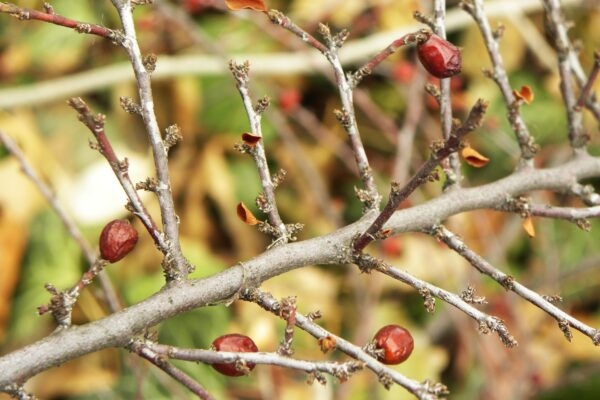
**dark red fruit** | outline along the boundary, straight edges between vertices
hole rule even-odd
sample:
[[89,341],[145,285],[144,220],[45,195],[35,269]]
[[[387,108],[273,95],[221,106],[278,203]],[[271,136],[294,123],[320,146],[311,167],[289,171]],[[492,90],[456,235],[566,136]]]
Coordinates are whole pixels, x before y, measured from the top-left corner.
[[397,325],[387,325],[380,329],[375,335],[374,340],[377,349],[382,349],[384,354],[380,357],[380,361],[385,364],[398,364],[406,360],[412,352],[414,347],[414,342],[410,333],[405,329]]
[[[257,352],[258,348],[251,338],[240,334],[228,334],[219,337],[213,341],[212,346],[216,351],[233,352]],[[212,364],[213,368],[222,374],[233,377],[237,377],[245,375],[244,372],[237,369],[234,363],[227,364],[223,363]],[[250,371],[255,367],[255,364],[247,363],[246,365]]]
[[418,57],[425,69],[432,75],[439,78],[447,78],[458,74],[461,70],[461,54],[459,49],[451,43],[432,33],[431,36],[424,42],[417,45]]
[[102,258],[112,263],[114,263],[120,260],[128,254],[135,246],[138,240],[138,234],[135,228],[126,220],[114,220],[107,224],[102,231],[99,242],[100,252]]

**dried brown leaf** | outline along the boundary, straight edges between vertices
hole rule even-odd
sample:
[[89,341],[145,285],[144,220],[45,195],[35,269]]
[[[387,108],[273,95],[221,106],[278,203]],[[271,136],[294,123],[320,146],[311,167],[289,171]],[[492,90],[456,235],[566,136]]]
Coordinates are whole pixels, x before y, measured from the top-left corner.
[[242,134],[242,139],[247,146],[254,147],[261,140],[261,136],[255,135],[251,133],[247,132]]
[[484,156],[474,149],[469,146],[467,146],[460,150],[460,155],[463,160],[468,164],[472,166],[477,168],[481,168],[488,164],[490,159]]
[[526,86],[528,85],[523,85],[519,91],[513,90],[513,95],[518,99],[523,100],[526,104],[530,104],[534,99],[534,94],[531,88],[532,87]]
[[522,225],[523,228],[530,238],[536,237],[535,236],[535,230],[531,216],[528,216],[523,220]]
[[258,220],[242,201],[237,206],[237,214],[240,219],[241,220],[246,224],[250,225],[254,225],[258,224]]

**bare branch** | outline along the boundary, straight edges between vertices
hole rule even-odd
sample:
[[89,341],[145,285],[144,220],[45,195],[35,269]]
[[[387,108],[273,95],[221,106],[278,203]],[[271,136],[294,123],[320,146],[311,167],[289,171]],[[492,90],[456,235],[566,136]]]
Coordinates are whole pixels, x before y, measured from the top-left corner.
[[[91,269],[88,273],[92,272],[93,276],[87,277],[92,279],[97,274],[96,269],[98,260],[95,252],[82,234],[75,222],[63,207],[50,188],[38,175],[21,150],[15,141],[8,135],[4,131],[0,130],[0,141],[19,163],[23,172],[34,184],[51,206],[71,236],[80,247]],[[98,270],[100,283],[102,287],[106,300],[111,311],[115,312],[121,309],[121,304],[109,277],[104,273],[101,267]],[[82,290],[81,281],[78,285]]]
[[[394,370],[385,366],[362,349],[361,348],[326,330],[300,313],[296,313],[296,326],[310,334],[317,339],[328,337],[335,341],[335,348],[364,363],[366,368],[370,369],[380,377],[385,376],[403,387],[416,396],[421,399],[437,399],[439,395],[446,393],[446,388],[441,386],[435,385],[432,387],[424,383],[420,383],[406,377]],[[242,295],[242,299],[256,303],[264,309],[279,316],[281,305],[270,294],[253,289],[245,291]]]
[[520,147],[523,166],[532,166],[531,160],[537,151],[537,147],[519,111],[520,104],[513,94],[499,50],[498,41],[500,39],[495,37],[490,26],[488,18],[485,13],[483,5],[483,0],[466,0],[461,2],[462,8],[470,14],[478,25],[485,43],[493,68],[493,72],[487,73],[496,83],[499,87],[502,94],[508,110],[508,119],[515,134]]
[[[407,284],[414,288],[425,297],[426,307],[429,300],[429,296],[434,296],[457,308],[478,322],[480,332],[486,334],[491,331],[496,332],[506,347],[511,348],[517,346],[518,343],[510,333],[502,320],[498,318],[484,313],[478,310],[466,301],[465,298],[474,299],[473,294],[469,297],[463,295],[459,296],[413,276],[406,272],[395,268],[388,264],[369,255],[362,254],[355,257],[355,263],[364,271],[376,270],[399,281]],[[481,298],[476,301],[471,301],[471,303],[482,303]],[[427,311],[433,311],[433,309]]]
[[404,187],[400,187],[397,183],[392,183],[392,188],[388,202],[383,210],[366,232],[365,232],[355,240],[353,247],[354,251],[358,253],[362,251],[368,244],[380,235],[380,232],[384,225],[391,217],[402,202],[422,184],[432,179],[436,178],[431,176],[435,168],[440,162],[451,154],[459,149],[463,137],[468,133],[478,128],[482,121],[484,114],[489,104],[479,99],[472,109],[468,117],[462,125],[454,129],[450,137],[442,143],[432,145],[432,152],[429,158],[418,171]]
[[128,55],[134,71],[138,88],[143,121],[150,140],[158,183],[156,187],[156,192],[161,210],[162,222],[169,250],[165,258],[167,281],[179,281],[185,278],[192,268],[183,255],[181,251],[179,239],[179,225],[174,206],[170,183],[167,158],[167,150],[159,129],[154,110],[154,104],[149,71],[147,71],[138,45],[131,7],[129,0],[124,1],[112,0],[117,9],[123,26],[124,36],[123,45]]
[[577,100],[575,96],[573,85],[571,61],[569,57],[569,49],[570,45],[564,19],[558,0],[543,0],[546,17],[546,22],[548,30],[553,40],[557,54],[558,60],[558,64],[561,80],[560,86],[562,95],[566,110],[568,123],[568,135],[570,143],[574,150],[585,150],[585,145],[589,139],[588,135],[584,132],[582,114],[577,109]]
[[326,373],[338,378],[342,382],[346,380],[353,374],[363,368],[362,363],[351,361],[342,363],[322,361],[313,361],[293,359],[286,356],[275,353],[271,353],[259,352],[255,353],[249,352],[226,352],[210,350],[196,349],[188,349],[151,343],[146,343],[145,346],[164,357],[181,360],[211,364],[224,363],[235,363],[240,360],[247,363],[280,366],[286,368],[294,369],[308,373]]
[[36,20],[58,25],[72,29],[79,33],[91,34],[106,38],[117,44],[121,44],[123,37],[122,33],[99,25],[76,21],[54,13],[52,7],[45,3],[46,7],[44,12],[22,7],[6,2],[0,2],[0,13],[6,13],[20,20]]
[[[451,78],[440,79],[440,96],[439,100],[440,110],[440,115],[443,137],[446,141],[450,137],[452,129],[452,123],[453,119],[451,97]],[[446,180],[444,186],[446,188],[450,188],[455,185],[460,185],[461,180],[460,159],[457,153],[453,153],[445,160],[441,162],[442,167],[446,176]],[[446,40],[446,30],[445,26],[446,10],[446,0],[435,0],[434,5],[434,15],[433,22],[435,34]]]
[[[600,345],[600,331],[589,326],[556,307],[548,301],[542,296],[517,282],[513,277],[502,272],[494,267],[472,250],[457,236],[441,225],[433,227],[428,233],[445,243],[449,247],[470,262],[472,266],[482,273],[489,276],[504,287],[506,290],[510,290],[539,308],[557,320],[563,332],[567,331],[568,327],[572,327],[591,338],[595,345]],[[569,337],[565,334],[570,341]]]
[[189,389],[193,393],[197,395],[200,399],[207,400],[213,400],[214,398],[208,393],[204,387],[187,374],[164,359],[165,355],[157,352],[149,346],[140,341],[134,341],[129,345],[129,349],[162,370],[166,373]]
[[268,97],[259,101],[255,107],[250,96],[248,87],[249,77],[249,63],[238,64],[232,61],[229,66],[235,80],[237,88],[241,96],[249,121],[252,134],[260,138],[253,147],[247,150],[252,156],[257,166],[263,191],[262,197],[262,201],[257,200],[260,209],[268,215],[269,224],[271,225],[276,233],[273,243],[284,244],[290,239],[287,229],[280,216],[275,198],[274,190],[275,190],[266,158],[262,136],[262,132],[261,121],[263,113],[269,105]]

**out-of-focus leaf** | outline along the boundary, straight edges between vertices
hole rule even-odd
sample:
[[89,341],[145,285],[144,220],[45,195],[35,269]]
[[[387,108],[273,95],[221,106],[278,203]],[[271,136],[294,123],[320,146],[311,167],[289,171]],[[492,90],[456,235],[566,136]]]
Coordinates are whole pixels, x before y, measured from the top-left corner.
[[234,10],[249,9],[257,11],[266,11],[267,8],[263,0],[225,0],[225,4],[230,10]]
[[252,213],[243,202],[239,202],[236,208],[236,209],[238,217],[241,221],[248,225],[256,225],[258,222],[257,218]]
[[513,94],[516,98],[521,100],[525,102],[526,104],[530,104],[533,100],[534,98],[534,94],[532,88],[527,85],[523,85],[519,91],[515,90],[513,90]]
[[476,150],[469,146],[466,146],[460,150],[460,155],[463,160],[468,164],[472,166],[477,168],[481,168],[488,164],[488,162],[491,160],[481,154]]
[[523,220],[522,225],[523,228],[530,238],[536,237],[535,236],[535,228],[533,224],[532,216],[528,216]]

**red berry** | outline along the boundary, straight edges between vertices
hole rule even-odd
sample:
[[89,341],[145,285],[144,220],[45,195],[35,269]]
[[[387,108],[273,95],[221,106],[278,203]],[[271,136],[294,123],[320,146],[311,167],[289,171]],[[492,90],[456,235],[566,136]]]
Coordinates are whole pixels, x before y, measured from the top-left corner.
[[425,42],[417,44],[418,57],[422,64],[429,73],[438,78],[447,78],[458,74],[461,70],[461,54],[459,49],[451,43],[434,34],[432,34]]
[[138,234],[135,228],[126,220],[115,220],[108,223],[101,232],[99,243],[101,257],[109,262],[114,263],[126,256],[135,246],[138,240]]
[[375,335],[374,340],[377,349],[382,349],[384,354],[380,357],[380,361],[385,364],[398,364],[406,360],[412,352],[414,347],[414,342],[412,337],[407,330],[397,325],[387,325],[380,329]]
[[[257,352],[258,348],[251,338],[240,334],[228,334],[219,337],[213,341],[212,346],[216,351],[235,352]],[[217,363],[212,365],[213,368],[222,374],[233,377],[237,377],[245,375],[244,372],[237,369],[234,363]],[[253,370],[256,364],[248,363],[246,365],[249,370]]]
[[299,91],[293,87],[289,89],[285,89],[281,91],[278,98],[279,106],[282,111],[286,113],[294,111],[299,105],[301,100],[301,95]]

